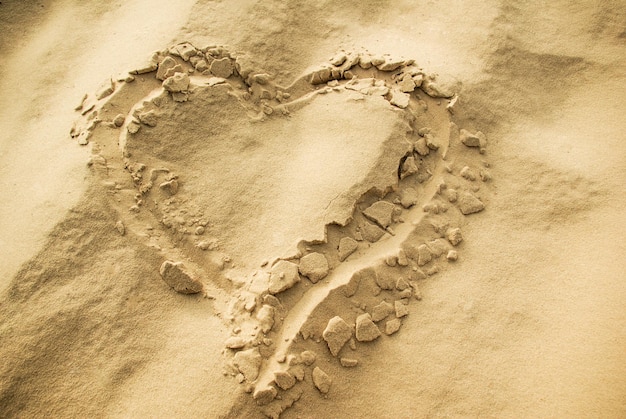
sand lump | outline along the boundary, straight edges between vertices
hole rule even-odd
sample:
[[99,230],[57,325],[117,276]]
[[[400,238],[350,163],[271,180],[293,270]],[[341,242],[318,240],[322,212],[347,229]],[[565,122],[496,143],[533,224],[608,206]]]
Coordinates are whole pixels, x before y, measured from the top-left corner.
[[356,322],[356,339],[361,342],[368,342],[376,339],[381,336],[381,332],[373,321],[371,315],[367,313],[365,313],[357,317]]
[[301,258],[299,266],[299,272],[310,279],[312,283],[316,283],[328,275],[329,269],[328,262],[325,256],[321,253],[313,252]]
[[328,393],[332,382],[331,378],[323,370],[316,366],[313,370],[312,376],[315,386],[320,392],[324,394]]
[[248,382],[254,381],[258,376],[260,365],[261,367],[262,358],[258,349],[255,348],[237,352],[234,356],[233,363]]
[[300,281],[299,270],[298,265],[288,261],[281,260],[271,269],[269,281],[269,286],[268,290],[270,294],[277,294],[290,288]]
[[186,269],[182,262],[164,261],[159,270],[164,281],[177,292],[185,294],[194,294],[202,291],[203,287],[202,282]]
[[394,334],[395,333],[400,329],[401,325],[401,321],[399,318],[395,318],[385,323],[385,334],[390,335]]
[[366,209],[363,213],[365,217],[377,223],[381,228],[387,228],[391,224],[394,211],[395,207],[393,204],[386,201],[378,201]]
[[487,142],[482,133],[457,128],[448,107],[439,105],[453,94],[410,60],[343,51],[284,87],[273,83],[273,76],[252,67],[247,56],[231,54],[223,47],[198,48],[183,42],[155,54],[130,77],[120,77],[109,82],[110,93],[84,97],[79,111],[81,115],[71,134],[80,143],[94,142],[93,172],[111,187],[112,205],[120,215],[124,238],[138,237],[166,259],[159,271],[164,282],[180,293],[204,293],[212,299],[232,334],[224,343],[230,371],[252,394],[252,399],[269,417],[276,417],[308,391],[332,398],[332,378],[344,368],[361,368],[365,363],[358,350],[379,340],[391,339],[410,318],[410,305],[423,298],[418,284],[441,270],[462,251],[464,216],[481,212],[488,200],[488,164],[483,160]]
[[372,321],[377,322],[387,318],[390,314],[394,312],[394,306],[389,303],[385,301],[383,301],[372,308],[371,317]]
[[339,316],[334,316],[328,323],[322,335],[327,344],[330,351],[333,356],[337,356],[339,352],[352,336],[353,332],[351,327]]
[[339,241],[338,250],[338,257],[340,261],[343,261],[349,256],[357,250],[358,246],[358,242],[350,237],[344,237]]

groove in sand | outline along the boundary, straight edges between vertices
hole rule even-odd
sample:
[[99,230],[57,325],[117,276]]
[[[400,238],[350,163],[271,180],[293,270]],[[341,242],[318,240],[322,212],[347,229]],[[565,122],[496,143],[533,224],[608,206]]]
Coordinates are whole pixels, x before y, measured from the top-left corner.
[[330,292],[348,283],[354,273],[371,266],[378,260],[397,250],[413,230],[416,225],[420,223],[427,213],[423,211],[422,205],[430,201],[437,192],[437,179],[443,171],[443,162],[449,146],[449,131],[447,127],[445,134],[441,136],[447,140],[441,146],[438,152],[440,156],[444,156],[436,162],[433,174],[422,191],[420,201],[406,212],[405,222],[394,226],[394,236],[387,234],[377,242],[371,244],[367,250],[358,251],[336,267],[324,280],[317,284],[301,297],[297,304],[289,310],[276,337],[277,346],[273,356],[263,365],[256,382],[256,388],[264,388],[272,382],[275,372],[285,370],[288,366],[284,363],[278,363],[279,355],[285,355],[305,322],[318,306],[324,302]]

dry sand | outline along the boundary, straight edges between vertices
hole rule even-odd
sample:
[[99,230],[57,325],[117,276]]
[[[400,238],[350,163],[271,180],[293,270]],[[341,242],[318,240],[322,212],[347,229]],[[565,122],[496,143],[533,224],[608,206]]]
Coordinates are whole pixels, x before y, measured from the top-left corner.
[[601,1],[536,3],[530,2],[293,2],[127,1],[123,3],[3,0],[0,4],[1,87],[0,184],[5,192],[0,210],[0,417],[278,417],[626,417],[626,255],[623,187],[625,183],[626,3]]

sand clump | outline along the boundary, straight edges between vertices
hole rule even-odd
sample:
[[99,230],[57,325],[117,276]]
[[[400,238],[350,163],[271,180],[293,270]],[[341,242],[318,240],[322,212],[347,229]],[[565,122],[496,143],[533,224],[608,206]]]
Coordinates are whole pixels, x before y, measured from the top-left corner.
[[278,392],[274,386],[268,386],[270,387],[255,390],[253,397],[256,402],[259,406],[263,406],[268,404],[276,398]]
[[365,217],[377,223],[381,228],[387,228],[391,223],[395,208],[393,204],[386,201],[378,201],[363,211]]
[[450,228],[446,230],[446,237],[450,243],[454,246],[457,246],[463,239],[462,233],[460,228],[456,227],[458,228]]
[[272,268],[270,273],[268,290],[270,294],[277,294],[290,288],[300,281],[299,270],[298,265],[288,261],[281,260]]
[[377,322],[383,320],[387,317],[394,312],[394,306],[389,303],[385,301],[383,301],[372,308],[371,317],[372,321]]
[[252,349],[244,350],[236,352],[233,358],[233,364],[248,382],[253,382],[258,376],[260,367],[262,362],[262,358],[258,349],[254,348]]
[[376,225],[368,222],[364,222],[360,230],[361,237],[371,243],[377,242],[379,240],[385,235],[385,231]]
[[316,283],[327,276],[329,271],[328,261],[322,253],[313,252],[301,258],[298,269],[301,274],[309,279],[312,283]]
[[332,383],[332,379],[321,369],[319,367],[315,367],[312,374],[312,378],[316,388],[323,394],[327,394],[329,391]]
[[479,131],[474,134],[464,129],[460,130],[460,139],[462,143],[469,147],[478,147],[482,153],[484,153],[487,142],[485,134]]
[[338,257],[340,261],[344,261],[347,258],[358,249],[358,242],[350,237],[345,237],[340,240],[337,248],[338,252]]
[[293,387],[296,383],[296,378],[288,372],[280,371],[274,374],[274,381],[279,388],[283,390],[288,390]]
[[394,303],[394,309],[396,317],[399,318],[407,316],[409,314],[409,310],[408,306],[405,302],[400,300],[396,300]]
[[357,317],[356,322],[356,339],[360,342],[368,342],[376,339],[381,336],[381,332],[373,321],[371,315],[367,313],[365,313]]
[[352,329],[341,317],[337,316],[329,320],[327,327],[322,334],[322,335],[327,344],[332,355],[336,357],[345,344],[349,341],[353,333]]
[[385,323],[385,334],[390,335],[391,335],[395,333],[400,329],[401,325],[401,321],[398,317],[394,319],[390,320]]
[[458,198],[458,202],[459,208],[464,215],[468,215],[482,211],[485,207],[481,200],[474,195],[470,192],[463,192]]
[[348,368],[352,368],[358,366],[359,362],[358,359],[341,357],[343,358],[340,358],[340,365],[343,367]]
[[203,285],[200,280],[187,270],[182,262],[164,261],[160,268],[160,274],[164,281],[177,292],[185,294],[192,294],[201,292],[203,289]]
[[304,350],[300,355],[302,361],[304,365],[309,366],[313,364],[316,360],[317,356],[315,352],[308,350]]
[[267,333],[273,328],[275,321],[274,317],[275,313],[275,308],[269,305],[265,304],[257,311],[256,317],[263,333]]

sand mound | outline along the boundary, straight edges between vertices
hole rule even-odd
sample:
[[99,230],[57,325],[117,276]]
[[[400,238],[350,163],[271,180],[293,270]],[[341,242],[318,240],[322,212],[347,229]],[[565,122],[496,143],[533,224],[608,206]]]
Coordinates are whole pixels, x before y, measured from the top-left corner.
[[78,109],[84,117],[71,131],[80,144],[95,143],[91,165],[120,217],[114,227],[119,234],[140,236],[165,259],[160,271],[165,282],[179,292],[194,293],[202,290],[215,301],[233,334],[224,344],[232,357],[230,372],[268,416],[277,416],[307,392],[332,393],[332,376],[360,364],[358,347],[396,333],[410,310],[410,302],[421,299],[418,283],[459,258],[455,247],[461,242],[464,216],[483,211],[486,196],[482,186],[491,179],[483,156],[487,143],[484,134],[460,130],[451,120],[458,99],[410,60],[343,51],[286,87],[274,83],[268,74],[246,67],[245,56],[237,57],[221,47],[198,48],[184,42],[154,55],[145,66],[104,85],[94,96],[86,95]]

